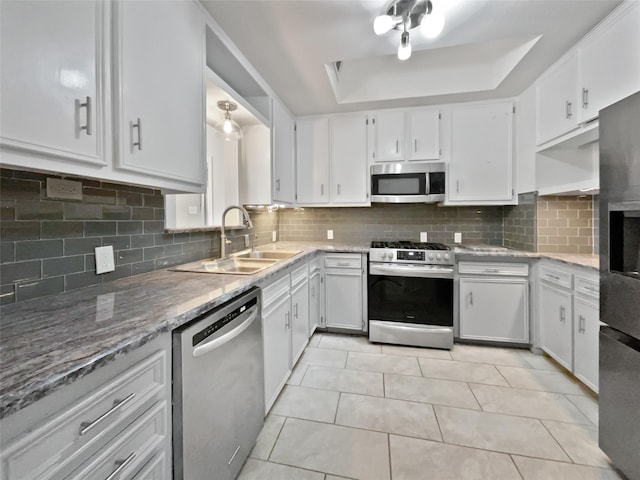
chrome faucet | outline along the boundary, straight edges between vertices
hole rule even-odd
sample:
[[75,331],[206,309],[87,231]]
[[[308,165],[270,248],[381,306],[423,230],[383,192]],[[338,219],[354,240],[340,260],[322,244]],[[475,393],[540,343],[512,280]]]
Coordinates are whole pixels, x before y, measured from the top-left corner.
[[227,214],[230,210],[237,209],[242,213],[246,227],[247,229],[253,229],[253,224],[250,218],[249,214],[246,209],[241,206],[232,205],[225,209],[222,215],[222,222],[220,240],[220,258],[226,258],[226,245],[231,244],[231,241],[226,239],[225,228],[225,218]]

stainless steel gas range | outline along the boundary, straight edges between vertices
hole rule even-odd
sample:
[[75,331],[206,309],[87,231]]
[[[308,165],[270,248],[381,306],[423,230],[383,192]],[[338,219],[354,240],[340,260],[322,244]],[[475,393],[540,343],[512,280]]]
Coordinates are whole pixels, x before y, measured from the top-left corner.
[[368,297],[369,340],[375,342],[447,349],[453,348],[453,300],[454,254],[447,245],[436,243],[401,242],[372,242],[369,254]]

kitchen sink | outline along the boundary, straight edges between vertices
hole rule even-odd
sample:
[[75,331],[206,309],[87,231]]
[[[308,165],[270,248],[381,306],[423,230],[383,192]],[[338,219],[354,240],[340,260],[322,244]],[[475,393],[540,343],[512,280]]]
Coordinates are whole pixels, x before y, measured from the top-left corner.
[[200,261],[175,267],[173,270],[200,273],[232,274],[237,275],[250,275],[261,271],[277,263],[279,259],[247,258],[229,258],[225,259]]
[[245,258],[252,259],[274,259],[278,260],[290,258],[302,252],[299,250],[292,251],[280,250],[274,250],[272,251],[259,251],[241,252],[237,254],[232,255],[232,258],[245,259]]

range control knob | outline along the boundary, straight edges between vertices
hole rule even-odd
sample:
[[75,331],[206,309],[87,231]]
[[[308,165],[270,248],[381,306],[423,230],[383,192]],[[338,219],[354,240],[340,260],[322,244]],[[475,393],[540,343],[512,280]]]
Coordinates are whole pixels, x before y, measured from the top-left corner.
[[442,257],[441,254],[437,254],[436,257],[439,261]]
[[434,254],[432,253],[429,254],[429,259],[433,259],[434,258]]
[[444,257],[445,260],[449,260],[450,257],[449,254],[445,254]]

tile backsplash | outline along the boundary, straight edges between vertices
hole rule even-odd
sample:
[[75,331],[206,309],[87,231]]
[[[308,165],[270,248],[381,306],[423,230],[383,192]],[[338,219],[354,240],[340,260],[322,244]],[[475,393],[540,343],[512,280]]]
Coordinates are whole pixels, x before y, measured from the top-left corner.
[[536,194],[533,192],[530,193],[520,194],[518,200],[518,205],[504,207],[504,246],[508,247],[532,252],[536,252]]
[[537,200],[537,251],[544,253],[563,253],[590,254],[594,253],[594,213],[593,208],[594,196],[540,196]]

